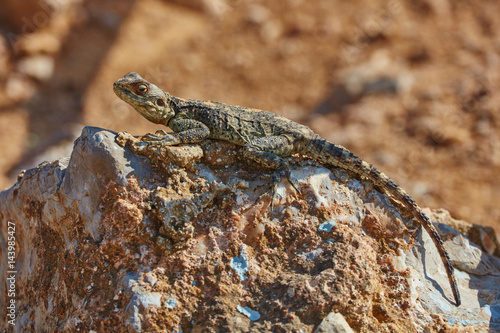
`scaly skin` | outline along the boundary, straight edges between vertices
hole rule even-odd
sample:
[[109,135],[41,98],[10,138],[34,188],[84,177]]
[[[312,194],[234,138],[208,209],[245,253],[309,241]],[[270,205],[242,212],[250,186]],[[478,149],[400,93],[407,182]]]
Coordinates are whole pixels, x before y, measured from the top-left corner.
[[451,263],[440,236],[429,218],[408,194],[382,172],[353,154],[345,148],[331,143],[323,139],[306,126],[299,124],[279,115],[265,111],[209,101],[202,101],[176,98],[145,80],[136,73],[131,72],[116,81],[113,87],[115,93],[149,121],[170,127],[174,132],[168,133],[162,131],[144,136],[143,141],[167,145],[176,145],[186,143],[196,143],[208,138],[225,140],[244,147],[243,152],[244,157],[270,169],[276,170],[271,181],[273,193],[277,183],[284,177],[288,178],[293,186],[288,164],[283,158],[295,153],[312,159],[322,164],[343,168],[369,180],[384,193],[403,206],[407,213],[419,222],[431,236],[443,262],[457,306],[461,304],[457,283]]

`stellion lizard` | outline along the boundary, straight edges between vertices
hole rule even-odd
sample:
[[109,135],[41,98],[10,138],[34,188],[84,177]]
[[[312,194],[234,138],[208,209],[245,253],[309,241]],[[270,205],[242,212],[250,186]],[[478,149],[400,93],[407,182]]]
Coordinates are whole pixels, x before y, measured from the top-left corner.
[[113,88],[115,93],[149,121],[170,127],[174,132],[169,134],[162,130],[154,134],[149,134],[143,137],[144,141],[167,145],[174,145],[199,142],[207,138],[224,140],[243,146],[242,153],[244,157],[270,169],[276,170],[272,177],[270,189],[273,194],[277,184],[283,177],[287,177],[292,185],[289,166],[282,157],[298,154],[312,159],[322,164],[343,168],[371,181],[374,185],[404,207],[408,214],[419,222],[430,235],[437,248],[447,273],[457,307],[461,304],[457,283],[449,256],[436,229],[429,218],[408,194],[386,175],[345,148],[331,143],[323,139],[306,126],[299,124],[279,115],[265,111],[213,102],[178,98],[171,95],[145,80],[136,73],[132,72],[115,81]]

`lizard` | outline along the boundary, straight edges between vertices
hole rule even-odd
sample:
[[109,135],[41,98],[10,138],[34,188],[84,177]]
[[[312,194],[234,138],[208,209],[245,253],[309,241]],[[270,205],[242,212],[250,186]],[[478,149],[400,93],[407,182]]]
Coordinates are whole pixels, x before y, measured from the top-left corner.
[[409,195],[391,179],[375,167],[358,157],[342,146],[333,144],[322,138],[308,127],[271,112],[215,102],[179,98],[173,96],[146,80],[136,73],[130,72],[114,82],[113,89],[116,95],[131,106],[140,114],[152,123],[164,125],[173,130],[170,134],[161,129],[154,134],[146,134],[142,140],[148,143],[156,143],[162,145],[175,145],[200,142],[206,138],[225,140],[244,147],[242,153],[243,157],[275,172],[271,175],[270,188],[273,196],[276,185],[285,177],[295,186],[290,176],[290,168],[284,158],[296,154],[312,159],[321,164],[342,168],[367,180],[398,204],[429,233],[438,251],[446,271],[456,305],[460,306],[461,302],[458,286],[451,261],[440,236],[430,219]]

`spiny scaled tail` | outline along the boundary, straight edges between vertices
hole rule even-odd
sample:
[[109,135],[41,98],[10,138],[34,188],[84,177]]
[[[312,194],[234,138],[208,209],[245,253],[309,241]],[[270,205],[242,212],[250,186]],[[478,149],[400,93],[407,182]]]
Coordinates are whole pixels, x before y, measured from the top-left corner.
[[449,256],[444,247],[443,242],[436,229],[429,218],[408,194],[392,180],[379,170],[355,155],[345,148],[340,146],[335,145],[323,139],[313,139],[304,149],[303,154],[313,159],[322,164],[330,165],[342,168],[369,180],[383,192],[404,205],[407,210],[425,229],[429,234],[437,248],[446,270],[457,307],[461,304],[457,283]]

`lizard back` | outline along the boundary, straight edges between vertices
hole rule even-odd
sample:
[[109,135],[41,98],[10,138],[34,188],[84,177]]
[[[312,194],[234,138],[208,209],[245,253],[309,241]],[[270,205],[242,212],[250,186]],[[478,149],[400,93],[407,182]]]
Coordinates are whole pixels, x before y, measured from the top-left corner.
[[176,98],[178,109],[176,116],[200,121],[210,129],[210,138],[226,140],[239,145],[244,145],[257,138],[283,135],[308,136],[315,134],[309,127],[295,123],[300,126],[291,126],[291,121],[284,117],[271,112],[255,109],[209,101],[202,101]]

